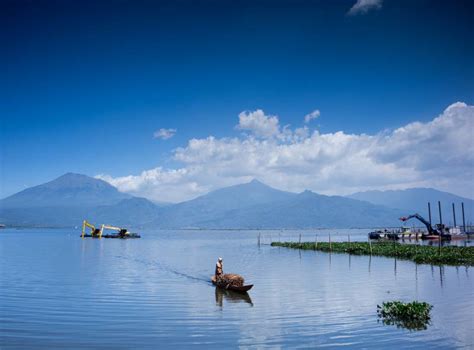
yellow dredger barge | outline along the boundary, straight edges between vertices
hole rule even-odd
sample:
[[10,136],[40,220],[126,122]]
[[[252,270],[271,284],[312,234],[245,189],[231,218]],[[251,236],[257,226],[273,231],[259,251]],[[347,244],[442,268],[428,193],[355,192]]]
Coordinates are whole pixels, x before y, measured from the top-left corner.
[[[121,239],[138,238],[142,237],[138,234],[134,233],[130,233],[127,229],[108,225],[102,224],[100,228],[97,228],[86,220],[83,220],[82,231],[81,238],[117,238]],[[113,234],[103,234],[105,229],[117,231],[117,233]],[[90,232],[88,235],[86,232],[86,228],[90,228]]]

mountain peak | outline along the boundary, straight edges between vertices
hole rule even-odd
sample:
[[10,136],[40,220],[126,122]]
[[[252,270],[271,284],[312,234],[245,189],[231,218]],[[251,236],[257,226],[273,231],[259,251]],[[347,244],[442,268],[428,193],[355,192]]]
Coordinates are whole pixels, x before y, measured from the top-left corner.
[[258,180],[254,178],[255,179],[253,179],[247,184],[256,185],[264,186],[268,187],[269,186],[265,184]]
[[313,192],[310,190],[307,189],[297,195],[299,196],[297,197],[302,198],[313,198],[321,196],[322,195],[316,194],[318,193]]
[[51,188],[74,188],[83,187],[106,188],[116,188],[108,183],[102,180],[98,179],[82,174],[68,172],[51,181],[39,186]]
[[58,177],[58,179],[61,178],[90,178],[89,176],[82,174],[70,172],[68,172]]
[[92,181],[96,180],[96,179],[83,174],[68,172],[49,182],[60,181]]
[[86,207],[109,204],[114,204],[123,199],[132,197],[127,194],[119,192],[115,187],[102,180],[93,178],[86,175],[74,173],[67,173],[51,181],[43,184],[26,189],[2,200],[2,205],[12,207],[42,207],[65,206],[81,206]]

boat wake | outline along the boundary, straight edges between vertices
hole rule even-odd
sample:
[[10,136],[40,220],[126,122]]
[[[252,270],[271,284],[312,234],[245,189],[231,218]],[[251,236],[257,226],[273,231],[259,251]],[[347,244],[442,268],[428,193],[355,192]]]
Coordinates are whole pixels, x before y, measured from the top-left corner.
[[164,271],[172,274],[186,279],[200,282],[204,282],[207,284],[212,285],[212,284],[208,276],[206,275],[197,276],[185,273],[175,269],[164,263],[158,260],[154,261],[150,261],[143,259],[131,258],[124,256],[116,256],[116,258],[131,261],[145,265],[149,268]]

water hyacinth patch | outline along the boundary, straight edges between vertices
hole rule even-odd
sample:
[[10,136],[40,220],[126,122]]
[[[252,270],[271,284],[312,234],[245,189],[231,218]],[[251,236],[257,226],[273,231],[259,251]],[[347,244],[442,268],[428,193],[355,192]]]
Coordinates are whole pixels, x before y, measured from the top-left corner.
[[377,304],[377,310],[378,316],[385,325],[395,325],[399,328],[403,328],[411,330],[426,330],[431,321],[430,312],[433,306],[425,302],[414,301],[410,303],[406,303],[399,301],[393,301],[389,302],[383,302],[381,306]]
[[411,260],[418,264],[449,265],[459,265],[474,266],[474,247],[442,246],[440,251],[438,247],[422,245],[406,244],[402,244],[395,242],[379,242],[375,243],[361,242],[297,242],[272,242],[271,245],[296,249],[309,250],[338,253],[346,253],[356,255],[368,255],[392,257],[399,259]]

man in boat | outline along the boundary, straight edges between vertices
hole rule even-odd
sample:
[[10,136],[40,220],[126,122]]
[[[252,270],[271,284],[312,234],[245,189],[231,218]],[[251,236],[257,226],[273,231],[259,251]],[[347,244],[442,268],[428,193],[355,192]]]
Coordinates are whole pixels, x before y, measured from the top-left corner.
[[220,256],[216,264],[215,273],[215,278],[217,281],[219,277],[223,275],[223,260]]
[[244,287],[244,279],[240,275],[234,274],[223,274],[223,260],[220,256],[216,264],[215,274],[212,278],[213,283],[218,286],[227,289],[231,286],[236,287]]

